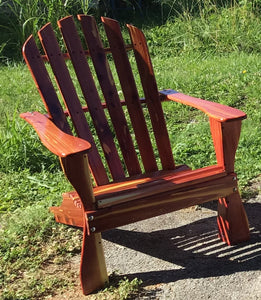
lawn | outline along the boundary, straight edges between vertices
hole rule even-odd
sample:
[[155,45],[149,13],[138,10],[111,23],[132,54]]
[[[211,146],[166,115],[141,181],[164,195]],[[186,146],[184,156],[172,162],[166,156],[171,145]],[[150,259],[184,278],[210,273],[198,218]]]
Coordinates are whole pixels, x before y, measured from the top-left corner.
[[[16,58],[5,57],[0,67],[0,227],[0,299],[41,299],[62,289],[73,288],[74,283],[71,278],[69,271],[61,278],[51,274],[43,274],[43,268],[47,266],[59,266],[80,253],[81,231],[55,223],[54,219],[48,211],[48,207],[59,204],[61,200],[61,193],[72,189],[60,170],[59,161],[42,146],[33,130],[19,117],[19,113],[27,111],[45,111],[28,69],[22,61]],[[138,21],[147,37],[159,89],[164,88],[171,88],[190,95],[232,106],[240,109],[247,113],[248,117],[243,123],[241,136],[237,153],[235,169],[238,175],[240,191],[246,202],[251,195],[248,187],[251,181],[261,173],[261,136],[259,127],[261,116],[260,88],[261,84],[261,34],[260,15],[248,5],[241,4],[222,8],[212,7],[208,12],[201,10],[196,16],[186,11],[173,19],[169,16],[168,21],[161,25]],[[215,157],[209,131],[208,120],[200,113],[177,104],[165,103],[164,108],[175,160],[179,163],[185,163],[195,169],[214,162]],[[126,280],[119,283],[126,286]],[[137,286],[128,282],[127,286]]]

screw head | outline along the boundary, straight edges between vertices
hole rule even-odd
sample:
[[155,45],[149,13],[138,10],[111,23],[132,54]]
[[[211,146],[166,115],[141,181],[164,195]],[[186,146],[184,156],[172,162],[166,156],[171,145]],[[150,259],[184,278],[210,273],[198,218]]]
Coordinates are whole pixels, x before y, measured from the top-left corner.
[[88,221],[93,221],[94,220],[94,216],[90,215],[92,216],[88,216]]
[[96,230],[96,228],[95,227],[91,227],[90,231],[93,232],[97,231]]

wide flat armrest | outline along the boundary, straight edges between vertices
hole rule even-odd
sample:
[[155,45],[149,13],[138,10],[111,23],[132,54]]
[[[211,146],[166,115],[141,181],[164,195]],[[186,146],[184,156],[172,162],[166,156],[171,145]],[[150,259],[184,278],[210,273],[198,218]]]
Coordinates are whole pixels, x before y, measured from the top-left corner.
[[63,132],[46,116],[40,113],[36,112],[30,112],[20,114],[20,117],[24,119],[33,126],[37,133],[40,139],[45,146],[47,148],[56,155],[60,157],[66,157],[70,155],[82,152],[87,152],[91,147],[90,143],[80,138],[72,136]]
[[192,97],[178,92],[170,89],[166,89],[159,92],[161,96],[163,101],[166,100],[178,102],[195,108],[201,110],[211,118],[215,119],[222,122],[231,121],[237,119],[244,119],[248,116],[245,113],[237,109],[224,105],[218,103],[205,100],[198,98]]

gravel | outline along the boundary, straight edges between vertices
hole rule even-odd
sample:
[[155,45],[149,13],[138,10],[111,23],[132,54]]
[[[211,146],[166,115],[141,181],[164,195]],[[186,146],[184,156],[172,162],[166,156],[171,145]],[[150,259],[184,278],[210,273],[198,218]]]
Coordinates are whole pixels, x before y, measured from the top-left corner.
[[120,275],[124,275],[131,280],[136,277],[143,281],[142,290],[137,299],[195,299],[234,299],[241,300],[261,299],[261,240],[260,229],[261,195],[244,203],[249,220],[251,232],[251,240],[235,246],[227,246],[217,238],[216,210],[216,203],[211,203],[201,207],[194,207],[132,224],[103,233],[106,260],[109,273],[115,271]]

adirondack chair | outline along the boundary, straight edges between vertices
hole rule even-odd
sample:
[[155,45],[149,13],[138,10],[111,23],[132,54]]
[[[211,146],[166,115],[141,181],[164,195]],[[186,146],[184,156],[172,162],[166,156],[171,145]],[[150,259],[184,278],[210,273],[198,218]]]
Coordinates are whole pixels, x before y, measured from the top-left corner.
[[[101,232],[117,227],[209,201],[218,200],[218,228],[220,238],[229,245],[249,239],[248,222],[238,190],[237,177],[234,171],[235,154],[239,139],[242,120],[246,118],[246,114],[240,110],[189,96],[170,89],[158,90],[145,38],[142,32],[132,25],[127,25],[130,36],[131,44],[125,44],[117,21],[107,18],[101,18],[110,46],[104,49],[94,17],[78,14],[78,18],[88,49],[84,49],[73,18],[69,16],[57,21],[68,53],[63,53],[50,23],[46,24],[38,33],[45,54],[41,54],[33,37],[29,37],[23,47],[23,56],[30,70],[48,113],[25,112],[20,116],[33,126],[45,146],[60,158],[62,169],[75,190],[63,194],[63,200],[60,206],[50,208],[58,222],[83,228],[83,235],[80,274],[83,293],[88,294],[103,286],[108,279],[101,240]],[[203,111],[209,117],[210,129],[213,140],[217,163],[194,170],[185,165],[175,165],[167,131],[161,101],[172,101],[181,103]],[[145,97],[140,100],[127,51],[133,51]],[[124,98],[120,101],[106,54],[111,54],[115,64]],[[71,62],[79,83],[86,105],[81,103],[71,76],[72,67],[66,65]],[[144,109],[148,110],[156,143],[157,150],[154,149],[143,112]],[[54,85],[45,65],[45,61],[50,64],[63,101],[60,103]],[[96,88],[97,78],[105,101],[102,100]],[[92,77],[91,70],[94,66],[96,75]],[[127,111],[131,121],[126,121]],[[155,159],[158,155],[161,167]],[[88,67],[91,60],[93,67]],[[75,137],[71,132],[77,132]],[[135,145],[133,135],[136,139]]]

